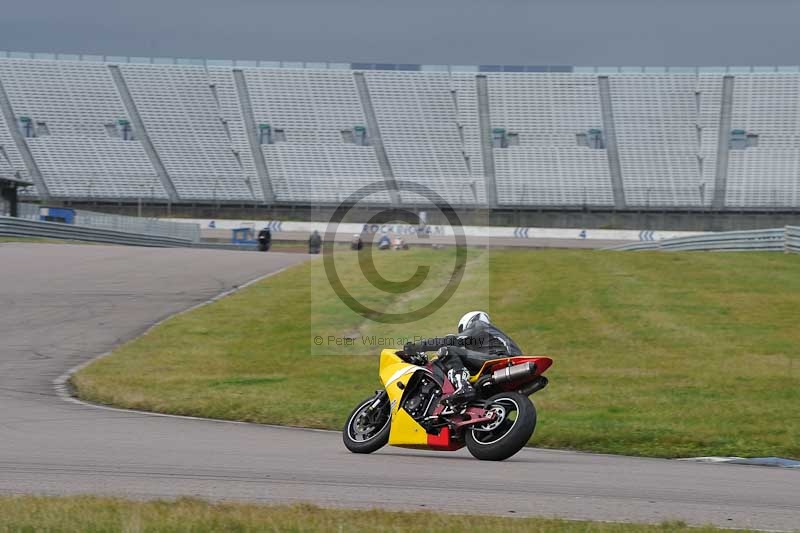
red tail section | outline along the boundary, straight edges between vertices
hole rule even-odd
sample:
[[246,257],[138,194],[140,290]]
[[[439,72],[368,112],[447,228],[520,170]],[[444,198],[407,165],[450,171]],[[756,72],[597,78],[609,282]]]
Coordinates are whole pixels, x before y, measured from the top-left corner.
[[515,365],[527,363],[533,363],[535,366],[535,373],[526,379],[501,384],[500,388],[509,391],[518,389],[543,373],[552,365],[553,361],[551,358],[544,356],[514,356],[491,362],[491,365],[484,369],[484,374],[490,374],[496,371],[501,370],[511,365]]
[[515,356],[493,361],[492,360],[492,365],[489,369],[489,372],[493,372],[509,366],[509,362],[515,365],[530,362],[536,364],[536,371],[535,376],[541,375],[543,373],[551,366],[553,361],[551,358],[544,356]]

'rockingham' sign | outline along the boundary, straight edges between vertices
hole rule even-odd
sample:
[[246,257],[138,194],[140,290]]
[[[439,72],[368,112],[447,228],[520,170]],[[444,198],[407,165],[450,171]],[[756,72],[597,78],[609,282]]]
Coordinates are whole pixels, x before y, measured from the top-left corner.
[[374,234],[379,233],[383,233],[399,235],[424,234],[438,236],[444,236],[447,234],[443,226],[434,226],[422,225],[424,226],[393,224],[363,224],[362,233]]

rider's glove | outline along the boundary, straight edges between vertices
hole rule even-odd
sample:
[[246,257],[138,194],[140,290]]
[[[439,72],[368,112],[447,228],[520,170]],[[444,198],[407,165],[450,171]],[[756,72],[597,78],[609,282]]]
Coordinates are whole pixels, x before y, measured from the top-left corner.
[[408,357],[412,357],[419,353],[414,346],[414,342],[407,342],[403,347],[403,353],[407,355]]
[[394,353],[409,362],[411,358],[415,356],[417,352],[413,349],[413,343],[407,342],[402,349]]
[[423,366],[428,363],[428,359],[425,353],[418,353],[409,357],[409,362],[419,366]]

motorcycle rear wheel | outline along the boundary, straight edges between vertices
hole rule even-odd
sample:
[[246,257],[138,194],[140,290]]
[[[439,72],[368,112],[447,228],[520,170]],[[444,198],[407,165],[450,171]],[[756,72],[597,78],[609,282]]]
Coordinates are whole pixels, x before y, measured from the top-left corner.
[[525,446],[531,437],[535,429],[537,418],[535,407],[528,397],[516,392],[505,392],[494,395],[487,400],[487,410],[494,410],[498,415],[498,421],[480,425],[467,429],[465,436],[466,445],[470,453],[476,458],[482,460],[499,461],[507,459],[515,454]]
[[375,411],[369,411],[370,407],[380,395],[385,395],[385,391],[378,395],[374,395],[361,402],[349,415],[343,431],[343,443],[350,452],[367,454],[378,450],[388,443],[391,426],[390,407],[389,399],[384,397],[381,405]]

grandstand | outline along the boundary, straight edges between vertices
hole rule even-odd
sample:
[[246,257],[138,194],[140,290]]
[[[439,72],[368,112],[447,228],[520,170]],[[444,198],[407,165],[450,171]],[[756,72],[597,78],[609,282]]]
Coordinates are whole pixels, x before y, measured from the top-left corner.
[[47,201],[139,202],[182,204],[280,205],[333,206],[366,184],[385,183],[385,189],[367,199],[372,205],[415,205],[421,198],[396,187],[397,181],[424,184],[458,207],[498,209],[588,208],[620,211],[650,209],[753,210],[797,210],[800,206],[800,68],[616,68],[394,65],[191,60],[9,53],[0,52],[0,171],[36,184],[21,193]]

